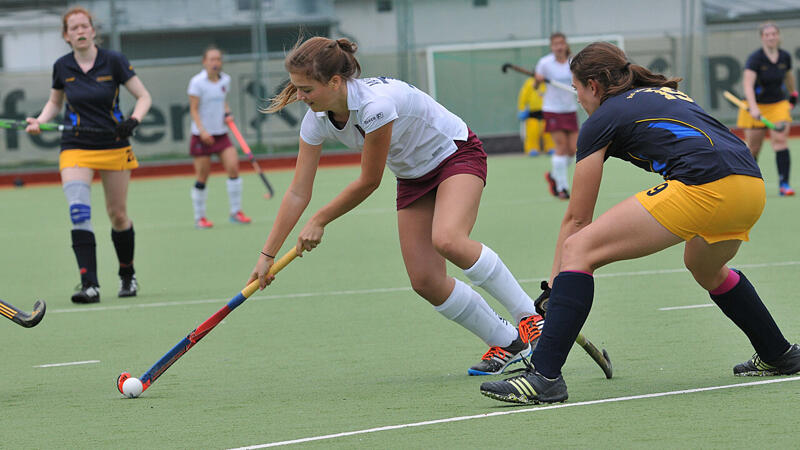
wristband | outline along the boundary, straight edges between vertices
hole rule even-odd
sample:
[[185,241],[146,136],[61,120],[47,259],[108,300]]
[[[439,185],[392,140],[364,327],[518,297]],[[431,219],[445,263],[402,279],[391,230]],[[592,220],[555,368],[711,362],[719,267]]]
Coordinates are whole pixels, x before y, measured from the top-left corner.
[[260,251],[260,255],[261,254],[265,256],[274,260],[275,258],[275,256],[271,255],[268,254],[263,251]]

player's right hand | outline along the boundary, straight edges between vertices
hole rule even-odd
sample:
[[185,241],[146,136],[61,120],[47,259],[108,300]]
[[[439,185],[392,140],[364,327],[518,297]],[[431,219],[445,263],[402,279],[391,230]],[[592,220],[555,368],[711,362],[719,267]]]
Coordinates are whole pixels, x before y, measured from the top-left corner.
[[530,116],[530,111],[527,109],[525,109],[518,112],[518,118],[520,121],[524,121],[528,119]]
[[214,138],[206,131],[204,131],[200,133],[200,138],[203,143],[207,146],[211,146],[214,142]]
[[33,135],[37,135],[41,133],[41,130],[39,126],[39,121],[35,118],[27,117],[26,121],[28,124],[25,129],[26,132]]
[[261,254],[246,284],[249,285],[252,281],[257,280],[259,281],[259,289],[262,290],[274,280],[274,275],[268,275],[269,270],[274,263],[274,259],[266,257],[265,255]]
[[749,112],[752,117],[756,120],[760,121],[761,117],[760,110],[757,106],[754,105],[749,108]]

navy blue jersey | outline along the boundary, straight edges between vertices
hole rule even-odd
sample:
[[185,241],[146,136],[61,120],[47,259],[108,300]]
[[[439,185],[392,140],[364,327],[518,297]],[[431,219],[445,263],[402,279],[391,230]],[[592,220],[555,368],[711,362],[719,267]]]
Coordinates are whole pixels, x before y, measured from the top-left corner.
[[789,53],[783,50],[779,49],[779,56],[776,63],[772,63],[761,48],[752,53],[747,59],[745,67],[755,72],[757,76],[754,87],[757,103],[766,104],[779,102],[787,98],[784,82],[787,71],[791,70],[791,57]]
[[661,174],[665,180],[676,179],[688,185],[706,184],[732,174],[748,175],[761,178],[760,170],[746,145],[725,126],[709,115],[690,98],[682,92],[668,88],[637,88],[605,100],[581,126],[577,144],[577,157],[578,161],[608,145],[606,159],[611,156],[628,161],[647,171]]
[[[79,66],[72,52],[61,57],[53,65],[52,89],[64,90],[66,101],[63,124],[67,125],[97,128],[113,130],[119,122],[124,120],[119,103],[119,87],[136,75],[125,56],[117,52],[99,48],[93,67],[86,74]],[[130,145],[127,139],[119,139],[111,135],[104,135],[68,132],[63,132],[61,142],[61,149],[82,149],[95,150],[123,148]]]

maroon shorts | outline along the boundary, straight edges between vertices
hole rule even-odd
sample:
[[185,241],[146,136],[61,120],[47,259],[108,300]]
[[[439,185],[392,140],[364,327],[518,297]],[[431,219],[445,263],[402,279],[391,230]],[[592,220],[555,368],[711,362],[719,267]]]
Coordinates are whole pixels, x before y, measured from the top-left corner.
[[561,131],[578,131],[577,112],[559,113],[543,112],[544,119],[546,122],[546,132]]
[[229,147],[233,147],[233,145],[228,137],[227,133],[225,134],[217,135],[213,135],[214,142],[208,146],[204,144],[198,135],[192,135],[190,143],[190,156],[207,156],[220,153],[225,149]]
[[454,140],[457,150],[443,161],[434,169],[419,178],[411,179],[397,179],[397,210],[404,209],[429,192],[437,189],[438,185],[451,176],[459,174],[471,174],[478,177],[486,183],[487,170],[486,155],[482,143],[472,131],[468,129],[468,136],[467,141]]

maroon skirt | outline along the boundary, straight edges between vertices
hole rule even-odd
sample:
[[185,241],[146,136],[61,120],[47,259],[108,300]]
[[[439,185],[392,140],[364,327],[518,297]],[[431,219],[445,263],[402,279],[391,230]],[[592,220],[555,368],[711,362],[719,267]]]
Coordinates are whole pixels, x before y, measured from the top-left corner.
[[543,112],[544,119],[546,124],[546,132],[561,131],[578,131],[577,112],[560,113]]
[[479,177],[486,184],[487,168],[486,155],[482,143],[472,131],[468,129],[468,136],[467,141],[454,140],[457,150],[443,161],[435,168],[421,177],[413,179],[397,179],[397,210],[404,209],[426,194],[436,189],[445,179],[458,174],[471,174]]
[[227,134],[216,135],[213,135],[214,142],[210,145],[205,145],[198,135],[192,135],[190,143],[190,156],[206,156],[220,153],[227,148],[233,146]]

